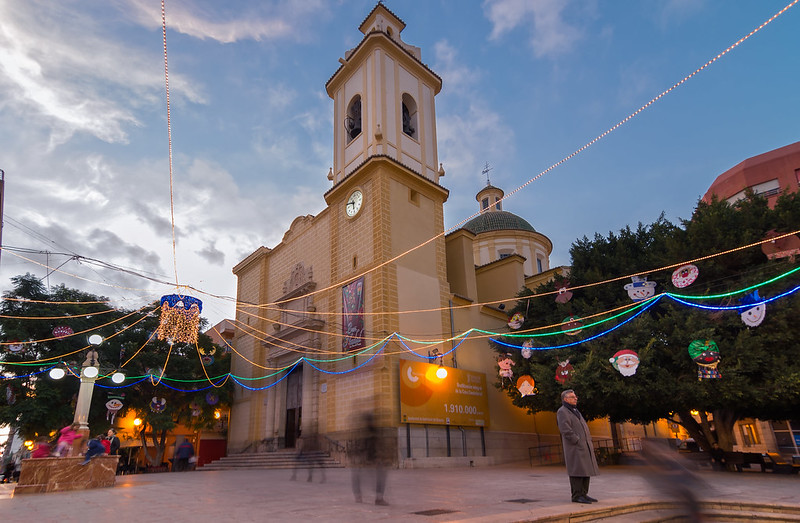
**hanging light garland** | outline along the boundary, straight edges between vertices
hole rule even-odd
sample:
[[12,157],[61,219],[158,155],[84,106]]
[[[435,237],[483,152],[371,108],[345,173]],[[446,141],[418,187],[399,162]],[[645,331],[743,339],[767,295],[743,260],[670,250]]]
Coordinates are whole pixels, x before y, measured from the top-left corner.
[[174,294],[162,296],[161,301],[161,310],[160,323],[157,332],[157,339],[192,344],[197,343],[200,318],[200,314],[202,310],[202,301],[193,297]]

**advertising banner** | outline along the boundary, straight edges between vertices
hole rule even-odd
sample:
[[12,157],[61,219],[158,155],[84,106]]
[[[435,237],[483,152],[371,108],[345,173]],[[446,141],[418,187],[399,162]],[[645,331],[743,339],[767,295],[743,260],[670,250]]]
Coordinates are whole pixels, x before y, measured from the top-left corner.
[[485,374],[446,367],[447,376],[443,378],[437,377],[437,370],[441,367],[429,363],[406,360],[400,360],[400,414],[402,423],[451,425],[460,426],[487,426],[489,417]]
[[342,331],[344,335],[342,339],[342,351],[350,351],[365,347],[366,343],[364,337],[364,278],[361,277],[342,288]]

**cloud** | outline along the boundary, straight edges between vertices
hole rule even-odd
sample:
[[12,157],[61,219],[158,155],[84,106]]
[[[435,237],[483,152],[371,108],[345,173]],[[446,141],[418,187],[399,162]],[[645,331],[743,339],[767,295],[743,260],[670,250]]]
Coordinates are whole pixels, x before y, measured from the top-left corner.
[[222,250],[217,249],[214,243],[209,241],[204,248],[194,252],[209,263],[216,265],[223,266],[225,261],[225,254]]
[[[146,53],[125,45],[117,35],[107,33],[100,19],[71,9],[65,4],[32,0],[20,3],[0,2],[0,104],[30,123],[35,123],[49,130],[48,146],[50,150],[68,141],[77,133],[87,133],[107,143],[127,143],[129,130],[142,124],[136,113],[137,108],[158,104],[160,110],[164,87],[163,60],[157,51]],[[171,87],[177,97],[184,97],[194,103],[204,103],[205,97],[200,88],[180,75],[172,75]]]
[[568,52],[581,37],[581,32],[563,19],[562,12],[569,2],[562,0],[486,0],[483,5],[485,14],[493,25],[490,40],[499,40],[520,26],[529,32],[530,44],[536,57],[554,57]]
[[[242,6],[231,7],[229,13],[225,13],[225,7],[215,1],[212,14],[210,9],[205,8],[202,1],[196,0],[192,2],[183,2],[168,5],[166,11],[167,28],[200,39],[211,39],[223,43],[231,43],[243,40],[267,41],[274,40],[300,40],[307,34],[307,15],[311,13],[318,15],[326,11],[327,4],[321,0],[291,1],[271,3],[267,2],[259,2],[242,10]],[[162,27],[162,15],[159,5],[149,0],[130,0],[129,3],[138,22],[147,27]]]

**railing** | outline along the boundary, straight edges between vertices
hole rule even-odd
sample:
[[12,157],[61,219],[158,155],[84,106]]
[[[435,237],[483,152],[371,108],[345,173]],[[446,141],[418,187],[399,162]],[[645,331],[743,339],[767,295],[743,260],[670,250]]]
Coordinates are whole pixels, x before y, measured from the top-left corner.
[[[598,464],[604,465],[609,464],[615,464],[620,454],[624,452],[633,452],[640,451],[642,447],[640,438],[624,438],[620,440],[615,444],[614,440],[610,438],[592,439],[596,456],[598,459]],[[528,448],[530,466],[563,463],[563,449],[560,443],[536,446]]]

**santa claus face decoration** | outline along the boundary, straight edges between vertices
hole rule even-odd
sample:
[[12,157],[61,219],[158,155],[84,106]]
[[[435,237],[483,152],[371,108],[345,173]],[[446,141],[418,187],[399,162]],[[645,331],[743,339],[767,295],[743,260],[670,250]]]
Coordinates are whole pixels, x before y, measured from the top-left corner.
[[699,270],[694,264],[688,264],[677,268],[672,275],[672,282],[675,287],[680,288],[684,288],[692,284],[697,278],[699,274]]
[[655,292],[656,283],[651,281],[647,281],[646,277],[632,276],[632,283],[626,284],[624,287],[632,301],[636,302],[641,301],[654,296]]
[[761,324],[765,317],[766,305],[763,303],[758,303],[762,300],[759,297],[757,290],[741,299],[742,304],[755,303],[759,304],[754,306],[753,307],[742,311],[740,316],[744,324],[750,327],[755,327]]
[[609,360],[615,369],[619,371],[624,377],[629,377],[635,374],[637,370],[640,361],[637,353],[631,350],[623,349],[614,354],[614,356]]
[[689,354],[693,361],[699,365],[698,372],[698,380],[707,379],[721,379],[721,375],[716,369],[720,359],[719,351],[716,343],[712,340],[694,340],[688,347]]
[[563,385],[567,383],[572,379],[572,375],[574,370],[573,366],[570,364],[569,359],[558,363],[555,373],[555,380],[559,383]]

